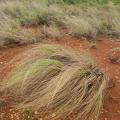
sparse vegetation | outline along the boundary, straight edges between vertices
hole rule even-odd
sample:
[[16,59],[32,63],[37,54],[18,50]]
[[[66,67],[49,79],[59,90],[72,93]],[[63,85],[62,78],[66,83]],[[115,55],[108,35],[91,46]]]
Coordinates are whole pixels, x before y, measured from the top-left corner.
[[[11,1],[1,2],[0,7],[1,12],[0,13],[1,18],[0,19],[0,35],[2,39],[1,40],[1,46],[7,43],[16,42],[21,43],[33,43],[38,42],[45,38],[49,36],[56,39],[60,38],[60,37],[66,35],[60,32],[60,31],[62,27],[66,28],[67,32],[66,34],[75,36],[80,37],[82,36],[95,38],[97,35],[102,34],[106,35],[119,37],[120,33],[120,7],[119,5],[115,5],[111,2],[104,2],[107,4],[101,5],[97,4],[92,6],[91,4],[86,5],[82,4],[74,5],[65,4],[67,1],[67,3],[71,3],[75,2],[76,3],[80,2],[85,3],[81,0],[76,1],[70,0],[66,0],[60,4],[59,5],[57,1],[37,1],[37,0],[29,2],[30,1],[13,1],[15,0]],[[44,31],[45,35],[44,35],[39,31],[38,35],[34,33],[29,31],[25,32],[25,30],[21,30],[19,26],[25,26],[27,25],[40,26],[41,30],[43,28],[45,32]],[[93,3],[98,3],[100,2],[96,0],[97,1]],[[89,3],[89,0],[85,2]]]

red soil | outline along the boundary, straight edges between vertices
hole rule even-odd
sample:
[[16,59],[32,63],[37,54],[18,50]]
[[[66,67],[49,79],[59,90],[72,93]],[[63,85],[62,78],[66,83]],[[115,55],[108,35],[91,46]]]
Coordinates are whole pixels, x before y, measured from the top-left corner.
[[13,57],[19,53],[23,52],[25,50],[29,48],[25,46],[18,46],[20,47],[8,48],[1,48],[0,51],[0,80],[3,76],[7,75],[6,74],[9,70],[10,66],[9,65],[7,70],[5,69],[6,70],[3,69]]
[[[67,48],[71,48],[76,51],[81,52],[79,51],[86,52],[90,52],[90,53],[95,59],[98,66],[105,70],[106,73],[110,75],[110,77],[113,81],[113,83],[110,89],[109,89],[107,97],[105,103],[103,112],[101,115],[100,120],[120,120],[120,82],[120,64],[114,64],[109,61],[108,56],[110,53],[111,49],[118,47],[120,47],[120,42],[108,40],[109,39],[102,39],[102,41],[98,41],[96,44],[96,49],[92,48],[89,47],[90,43],[89,42],[80,40],[76,38],[71,38],[67,37],[58,41],[54,41],[50,40],[49,43],[52,44],[58,44],[63,46]],[[30,47],[15,47],[17,48],[1,49],[0,52],[0,68],[4,67],[15,55],[29,48]],[[7,117],[5,116],[10,116],[10,113],[8,109],[6,110],[8,111],[2,111],[0,114],[0,120],[22,120],[22,118],[16,117]],[[6,71],[0,71],[0,77],[5,75],[6,73]],[[16,112],[17,116],[20,116],[17,114],[21,114],[17,111]],[[45,116],[43,115],[39,115],[40,117]],[[41,119],[39,120],[43,120],[45,119]]]

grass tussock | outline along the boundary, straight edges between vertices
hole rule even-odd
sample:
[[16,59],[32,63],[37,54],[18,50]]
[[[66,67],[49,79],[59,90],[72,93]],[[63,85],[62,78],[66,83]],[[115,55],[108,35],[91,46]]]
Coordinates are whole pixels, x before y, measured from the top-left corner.
[[[105,93],[105,89],[107,88],[108,79],[104,73],[100,70],[94,67],[93,60],[87,56],[66,51],[65,49],[59,47],[59,46],[55,47],[50,45],[43,45],[41,44],[21,54],[16,56],[9,64],[15,64],[14,68],[9,73],[7,77],[1,82],[1,86],[0,90],[3,96],[13,96],[14,99],[20,98],[16,104],[17,108],[38,110],[43,107],[46,107],[47,110],[51,110],[55,115],[54,117],[57,118],[63,116],[67,116],[73,113],[77,113],[76,118],[77,119],[89,120],[91,117],[97,119],[102,108]],[[23,58],[24,55],[24,60]]]
[[44,26],[43,29],[43,35],[47,38],[53,39],[56,40],[60,39],[62,36],[61,34],[64,34],[62,33],[61,32],[57,26],[56,25],[52,25],[50,26]]
[[16,43],[23,44],[34,43],[38,41],[41,41],[40,35],[41,36],[43,35],[40,33],[35,34],[34,32],[25,30],[20,28],[20,22],[17,20],[12,20],[14,19],[9,16],[1,16],[0,21],[1,19],[0,28],[0,46],[5,46],[11,44],[18,44]]

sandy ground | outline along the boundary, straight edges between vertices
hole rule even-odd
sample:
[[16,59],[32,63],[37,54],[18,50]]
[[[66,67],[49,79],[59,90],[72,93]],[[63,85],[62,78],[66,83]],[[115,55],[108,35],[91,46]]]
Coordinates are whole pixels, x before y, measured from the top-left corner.
[[[103,112],[101,114],[100,120],[120,120],[120,64],[118,63],[114,64],[116,63],[112,64],[108,58],[110,55],[115,56],[116,56],[116,53],[111,52],[111,49],[118,47],[120,47],[120,42],[118,41],[113,41],[108,39],[102,38],[98,39],[101,41],[96,42],[96,48],[91,48],[89,42],[85,40],[84,41],[77,38],[71,38],[67,37],[58,41],[54,41],[50,40],[49,41],[50,44],[58,44],[63,46],[69,49],[72,49],[78,52],[87,52],[89,53],[95,58],[97,66],[99,66],[102,70],[103,68],[108,75],[109,75],[112,80],[111,88],[109,88],[107,93],[105,103]],[[4,66],[17,54],[23,52],[25,50],[30,48],[30,46],[23,46],[19,47],[4,49],[0,49],[0,78],[5,76],[9,70],[9,65],[8,68],[3,70]],[[20,111],[15,110],[9,107],[8,107],[0,110],[0,120],[23,120],[22,112]],[[37,112],[37,117],[38,115],[40,119],[38,120],[44,120],[45,113],[40,112],[39,115]],[[66,120],[73,120],[75,119],[69,118]],[[118,55],[119,57],[120,53],[117,53],[117,57]],[[49,118],[48,120],[50,120]]]

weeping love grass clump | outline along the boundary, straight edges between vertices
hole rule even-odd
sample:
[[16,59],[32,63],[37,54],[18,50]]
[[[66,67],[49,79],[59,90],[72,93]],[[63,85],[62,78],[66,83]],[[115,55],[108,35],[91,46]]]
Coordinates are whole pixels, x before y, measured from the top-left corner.
[[16,56],[9,64],[15,64],[13,69],[9,73],[7,77],[5,77],[1,84],[1,92],[3,96],[7,96],[12,95],[15,100],[17,101],[18,97],[21,97],[16,104],[17,108],[24,109],[29,109],[38,110],[45,107],[46,109],[51,111],[55,114],[54,118],[58,118],[62,116],[67,116],[73,113],[77,113],[76,115],[76,119],[87,120],[91,118],[97,119],[102,108],[104,98],[105,90],[107,86],[108,80],[107,76],[100,70],[94,67],[93,60],[89,57],[85,55],[76,53],[69,52],[59,46],[55,46],[39,44],[31,49],[21,54]]
[[9,16],[3,14],[5,13],[1,14],[3,13],[0,13],[1,18],[0,19],[0,47],[5,46],[9,46],[11,44],[23,44],[34,43],[42,40],[41,39],[42,34],[38,33],[33,33],[35,32],[25,30],[20,28],[20,26],[19,28],[20,24],[18,20],[14,20]]

